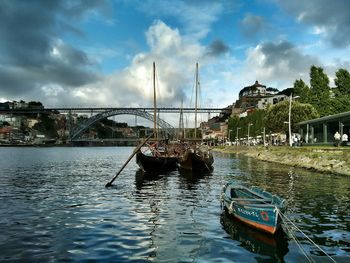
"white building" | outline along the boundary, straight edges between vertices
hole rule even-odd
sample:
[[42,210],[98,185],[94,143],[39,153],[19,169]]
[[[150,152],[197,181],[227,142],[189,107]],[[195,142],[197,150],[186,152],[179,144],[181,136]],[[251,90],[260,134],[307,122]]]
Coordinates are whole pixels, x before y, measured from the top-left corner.
[[281,101],[286,100],[288,97],[285,95],[277,95],[270,97],[266,97],[259,100],[257,105],[258,109],[266,109],[267,105],[272,105],[276,104]]

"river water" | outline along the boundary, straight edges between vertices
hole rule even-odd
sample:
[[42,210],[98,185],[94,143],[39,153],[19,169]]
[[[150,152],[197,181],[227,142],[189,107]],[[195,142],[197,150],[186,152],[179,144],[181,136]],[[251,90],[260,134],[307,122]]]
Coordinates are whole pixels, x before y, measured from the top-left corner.
[[288,203],[287,216],[309,237],[338,262],[350,262],[350,178],[317,173],[225,154],[215,154],[214,173],[197,178],[174,171],[154,178],[146,178],[133,159],[109,189],[104,186],[128,158],[134,148],[113,147],[57,148],[0,148],[0,262],[79,262],[83,261],[102,262],[309,262],[298,245],[303,248],[308,257],[317,262],[332,262],[299,233],[295,233],[298,242],[283,233],[273,237],[256,231],[228,218],[220,206],[220,195],[222,187],[228,180],[235,179],[263,188],[286,199]]

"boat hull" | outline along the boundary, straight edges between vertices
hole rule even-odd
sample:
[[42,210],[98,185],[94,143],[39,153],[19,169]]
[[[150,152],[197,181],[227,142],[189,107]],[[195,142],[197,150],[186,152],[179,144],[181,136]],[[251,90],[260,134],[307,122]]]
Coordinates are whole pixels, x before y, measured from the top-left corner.
[[261,255],[269,256],[271,258],[281,258],[288,253],[288,241],[287,237],[283,231],[277,231],[275,235],[271,235],[255,229],[246,224],[229,214],[225,212],[223,212],[220,217],[220,221],[225,231],[229,234],[231,238],[239,242],[242,247],[253,253],[258,253]]
[[212,155],[208,155],[205,159],[200,154],[199,156],[196,152],[188,151],[186,152],[185,152],[181,159],[179,161],[179,168],[183,170],[185,170],[197,172],[209,172],[213,171],[213,159]]
[[[280,227],[282,221],[278,212],[284,212],[285,207],[284,200],[265,192],[263,196],[259,191],[255,196],[253,191],[245,190],[248,188],[237,188],[241,190],[235,192],[237,185],[232,188],[226,189],[231,186],[228,185],[223,189],[222,198],[223,205],[227,212],[242,222],[252,227],[270,234],[275,234]],[[247,191],[245,194],[244,191]]]
[[177,167],[178,158],[177,157],[165,156],[150,156],[146,155],[139,151],[136,155],[136,161],[139,166],[143,171],[151,173],[157,173],[167,171],[175,170]]
[[[235,205],[233,208],[235,210],[231,212],[230,211],[228,206],[227,209],[232,216],[233,216],[242,222],[252,227],[271,234],[275,234],[278,228],[279,228],[279,224],[275,224],[274,219],[276,217],[275,213],[270,213],[272,212],[265,210],[267,209],[260,210],[254,209],[254,208]],[[263,213],[266,213],[270,214],[269,220],[265,221],[264,221],[263,217],[266,218],[265,214]],[[254,216],[247,216],[247,214],[251,214]],[[265,216],[262,216],[262,212],[263,214]],[[270,216],[273,214],[275,216]]]

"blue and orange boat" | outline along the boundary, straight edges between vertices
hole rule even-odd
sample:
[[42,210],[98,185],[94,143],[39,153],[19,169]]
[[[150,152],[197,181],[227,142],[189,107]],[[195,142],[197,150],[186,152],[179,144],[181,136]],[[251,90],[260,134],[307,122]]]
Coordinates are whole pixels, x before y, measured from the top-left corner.
[[221,196],[221,200],[225,209],[236,218],[250,226],[268,233],[273,234],[280,228],[282,220],[280,214],[285,212],[286,206],[286,202],[284,199],[255,187],[249,187],[237,182],[231,181],[224,186]]

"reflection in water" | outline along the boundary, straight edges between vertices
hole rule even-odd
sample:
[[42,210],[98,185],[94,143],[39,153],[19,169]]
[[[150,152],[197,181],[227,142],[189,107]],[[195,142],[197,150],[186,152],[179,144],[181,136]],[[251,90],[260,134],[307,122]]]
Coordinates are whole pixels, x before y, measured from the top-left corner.
[[137,189],[140,190],[146,184],[151,181],[159,180],[162,176],[159,174],[148,173],[142,170],[143,169],[139,169],[136,171],[135,178],[135,184]]
[[179,177],[179,173],[175,171],[162,175],[154,175],[146,174],[142,171],[138,170],[135,175],[136,185],[135,200],[139,203],[135,207],[135,211],[143,216],[147,222],[147,230],[149,234],[149,253],[147,260],[173,262],[196,261],[201,251],[206,249],[207,246],[205,232],[208,227],[207,224],[211,224],[209,219],[203,222],[201,216],[204,210],[211,209],[204,203],[209,202],[215,206],[216,195],[211,194],[211,186],[205,181],[206,175],[192,177],[191,174],[183,174]]
[[157,235],[156,233],[159,227],[160,228],[162,223],[160,219],[161,207],[160,203],[162,199],[162,189],[166,188],[164,177],[158,174],[148,173],[142,170],[143,169],[138,169],[135,174],[136,196],[135,200],[139,203],[135,205],[135,212],[143,217],[144,217],[145,227],[148,233],[149,241],[149,247],[147,259],[151,260],[157,257]]
[[[132,147],[108,147],[58,148],[0,148],[0,252],[0,261],[21,262],[83,262],[219,262],[305,262],[305,258],[293,240],[281,238],[274,239],[254,230],[228,220],[221,214],[220,197],[222,186],[229,180],[235,179],[262,188],[287,200],[289,205],[286,214],[301,229],[338,262],[348,262],[350,254],[350,178],[317,173],[233,155],[216,154],[213,173],[199,176],[173,171],[156,177],[139,171],[136,162],[130,162],[111,188],[104,188],[105,184],[132,153]],[[316,262],[327,262],[327,258],[311,246],[304,237],[298,236],[303,246]]]
[[195,173],[192,171],[187,170],[183,169],[179,169],[180,181],[181,186],[185,187],[189,190],[196,188],[196,186],[200,181],[206,177],[210,176],[213,174],[210,172],[205,172]]
[[231,238],[240,242],[240,245],[249,251],[260,255],[269,256],[271,261],[279,262],[283,261],[283,257],[288,253],[288,241],[286,236],[283,231],[279,231],[274,235],[270,235],[254,229],[245,225],[237,220],[233,217],[228,214],[227,212],[223,211],[220,216],[220,221],[225,231],[229,234]]

